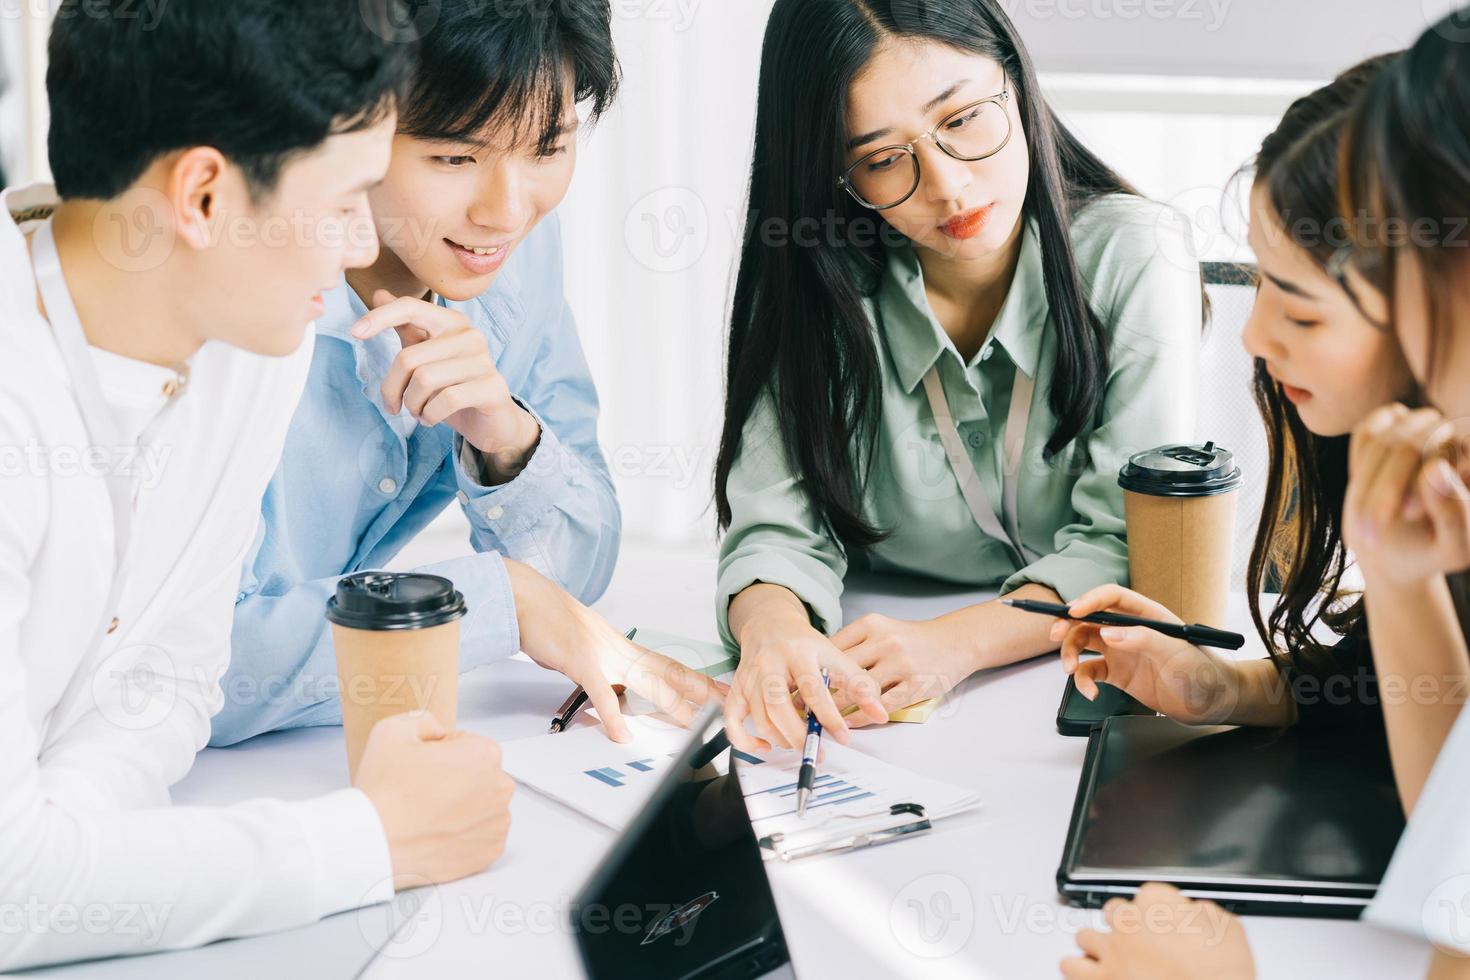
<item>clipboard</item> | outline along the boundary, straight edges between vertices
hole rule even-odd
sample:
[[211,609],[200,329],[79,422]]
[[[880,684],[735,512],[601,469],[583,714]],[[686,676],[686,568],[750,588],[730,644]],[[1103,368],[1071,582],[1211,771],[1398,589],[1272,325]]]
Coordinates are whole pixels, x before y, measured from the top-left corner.
[[[807,832],[775,832],[757,840],[762,852],[785,862],[816,856],[838,854],[885,844],[930,832],[934,825],[922,805],[911,803],[892,804],[887,811],[837,816]],[[833,823],[843,824],[833,832]]]

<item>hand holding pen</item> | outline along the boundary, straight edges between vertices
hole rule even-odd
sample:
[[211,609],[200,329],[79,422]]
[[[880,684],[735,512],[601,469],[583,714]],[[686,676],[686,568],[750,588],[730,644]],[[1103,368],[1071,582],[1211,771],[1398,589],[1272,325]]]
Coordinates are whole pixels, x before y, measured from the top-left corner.
[[[807,732],[804,744],[802,763],[799,772],[797,794],[797,817],[804,817],[815,784],[817,757],[819,753],[822,730],[821,724],[814,712],[808,709],[807,720]],[[830,677],[827,669],[823,668],[821,673],[824,687],[830,687]]]
[[[1266,694],[1242,683],[1245,675],[1233,659],[1176,635],[1190,629],[1161,605],[1137,593],[1112,584],[1089,592],[1070,604],[1070,617],[1053,624],[1050,638],[1061,645],[1061,664],[1074,679],[1079,693],[1091,700],[1097,696],[1100,682],[1120,689],[1150,708],[1187,724],[1216,724],[1235,719],[1239,711],[1265,710]],[[1212,629],[1203,636],[1222,648],[1243,646],[1245,637]],[[1250,721],[1270,724],[1270,716],[1251,713]],[[1102,655],[1083,661],[1085,651]]]
[[[1019,610],[1071,621],[1111,627],[1141,627],[1156,631],[1166,636],[1184,640],[1195,645],[1234,650],[1240,649],[1246,641],[1242,635],[1202,625],[1186,625],[1176,618],[1172,620],[1154,619],[1114,612],[1082,612],[1082,600],[1070,606],[1029,600],[1006,600],[1002,604]],[[1156,611],[1168,616],[1168,610],[1160,606]]]

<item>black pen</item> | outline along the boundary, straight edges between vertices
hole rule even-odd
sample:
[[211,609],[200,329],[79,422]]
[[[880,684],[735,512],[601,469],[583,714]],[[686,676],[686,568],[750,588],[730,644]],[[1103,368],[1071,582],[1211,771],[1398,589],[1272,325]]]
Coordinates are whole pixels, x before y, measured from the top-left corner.
[[[802,763],[799,772],[797,794],[797,814],[799,818],[804,817],[808,801],[813,791],[816,774],[816,764],[822,730],[821,723],[809,707],[807,723],[807,733],[804,746]],[[830,678],[827,668],[822,668],[822,678],[825,686],[830,686]]]
[[1003,604],[1023,611],[1097,625],[1125,627],[1145,627],[1171,637],[1181,639],[1199,646],[1233,650],[1240,650],[1245,645],[1245,637],[1240,634],[1200,625],[1184,625],[1146,619],[1117,613],[1099,612],[1083,617],[1073,617],[1068,606],[1058,604],[1028,600],[1002,600]]
[[[584,688],[579,684],[563,704],[551,721],[548,734],[555,734],[564,731],[575,717],[586,704],[589,698]],[[624,635],[627,640],[632,641],[637,631],[635,627]]]

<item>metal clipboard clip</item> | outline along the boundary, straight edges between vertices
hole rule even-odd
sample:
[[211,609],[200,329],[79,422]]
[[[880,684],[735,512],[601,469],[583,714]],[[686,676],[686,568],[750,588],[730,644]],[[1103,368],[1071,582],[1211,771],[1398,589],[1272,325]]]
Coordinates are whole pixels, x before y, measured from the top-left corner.
[[776,832],[759,839],[760,848],[784,861],[790,861],[811,856],[840,853],[884,844],[929,832],[933,826],[922,805],[911,803],[893,804],[887,811],[833,817],[808,831]]

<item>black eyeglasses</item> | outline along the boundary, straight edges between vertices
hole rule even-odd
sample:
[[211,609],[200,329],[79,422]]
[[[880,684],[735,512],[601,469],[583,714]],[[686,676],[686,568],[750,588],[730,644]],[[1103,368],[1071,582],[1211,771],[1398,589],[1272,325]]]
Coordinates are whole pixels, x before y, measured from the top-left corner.
[[1010,97],[1008,75],[1003,92],[967,105],[947,116],[932,129],[909,143],[887,146],[867,154],[838,178],[838,182],[864,207],[874,210],[887,210],[905,203],[918,189],[922,174],[915,144],[928,138],[948,156],[965,162],[976,162],[996,155],[1008,145],[1012,135],[1012,124],[1007,107]]
[[1392,328],[1390,323],[1379,320],[1367,312],[1356,291],[1351,284],[1348,277],[1348,269],[1352,264],[1356,254],[1352,246],[1344,246],[1337,251],[1328,262],[1326,268],[1327,274],[1336,281],[1349,298],[1359,313],[1371,326],[1382,332],[1390,332]]

